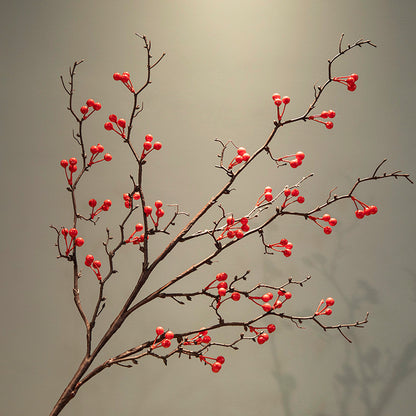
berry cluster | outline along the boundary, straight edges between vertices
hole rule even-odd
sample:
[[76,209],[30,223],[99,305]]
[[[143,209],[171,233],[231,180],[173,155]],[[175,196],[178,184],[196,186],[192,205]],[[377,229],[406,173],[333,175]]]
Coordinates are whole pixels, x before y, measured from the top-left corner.
[[352,74],[347,76],[343,76],[337,77],[332,78],[333,81],[338,82],[342,84],[347,86],[348,91],[355,91],[357,87],[356,84],[357,79],[358,81],[358,75],[354,73]]
[[[223,356],[219,356],[215,358],[211,357],[203,356],[205,355],[200,355],[199,357],[200,361],[204,362],[206,364],[210,365],[212,370],[214,373],[218,373],[221,369],[222,368],[222,364],[225,362],[225,358]],[[215,363],[211,363],[206,360],[213,360],[214,362]]]
[[248,232],[250,228],[248,224],[249,219],[247,217],[243,217],[239,220],[235,220],[233,216],[229,216],[226,220],[226,224],[227,223],[222,232],[217,238],[217,240],[222,240],[226,235],[229,239],[233,239],[235,237],[240,240],[244,235],[244,232]]
[[269,335],[263,330],[267,330],[268,333],[272,333],[276,330],[276,326],[274,324],[270,324],[266,327],[259,327],[249,326],[249,328],[250,332],[254,332],[256,335],[257,341],[259,345],[263,344],[268,341],[269,337]]
[[[316,310],[315,315],[331,315],[332,313],[332,309],[329,308],[329,307],[334,305],[335,302],[333,298],[329,297],[325,301],[322,299]],[[320,311],[319,309],[324,305],[324,306]],[[324,304],[325,302],[325,306]]]
[[159,219],[164,216],[164,211],[162,208],[163,205],[162,201],[158,200],[155,203],[156,210],[155,214],[156,218],[156,222],[154,219],[152,215],[153,210],[151,206],[144,206],[143,210],[146,216],[146,217],[150,217],[155,227],[159,226]]
[[88,166],[92,166],[93,164],[98,163],[103,161],[107,161],[108,162],[112,160],[112,156],[110,153],[106,153],[102,159],[98,160],[96,160],[99,154],[103,153],[104,151],[104,147],[100,144],[98,143],[97,145],[93,146],[91,146],[90,151],[92,155],[88,164]]
[[[73,228],[72,227],[69,231],[67,228],[62,228],[61,232],[64,237],[66,246],[66,251],[65,255],[68,256],[69,253],[73,250],[75,246],[80,247],[84,244],[84,239],[79,237],[77,239],[76,237],[78,233],[77,229]],[[67,239],[68,233],[71,238],[69,245]]]
[[292,253],[293,244],[286,239],[284,238],[285,239],[281,239],[279,243],[276,243],[267,245],[267,247],[275,251],[283,253],[285,257],[290,257]]
[[299,190],[296,188],[292,190],[288,189],[290,188],[285,188],[283,194],[284,192],[285,199],[281,207],[282,210],[291,204],[296,202],[301,203],[301,204],[305,202],[305,198],[304,197],[299,195]]
[[265,187],[263,194],[258,198],[258,199],[255,206],[257,207],[261,205],[261,204],[265,202],[268,203],[272,202],[273,198],[272,192],[272,188],[269,186]]
[[[73,157],[69,159],[69,163],[66,159],[61,160],[60,163],[61,167],[65,169],[65,173],[67,181],[70,186],[72,186],[73,182],[73,173],[77,171],[77,158]],[[69,166],[68,170],[71,171],[69,177],[66,168]]]
[[[377,213],[378,212],[378,208],[376,206],[372,205],[370,206],[364,203],[356,198],[352,196],[351,195],[351,199],[354,203],[356,208],[355,214],[358,219],[362,219],[365,216],[373,215]],[[360,204],[361,208],[357,205]]]
[[94,199],[90,199],[89,201],[89,205],[92,209],[90,216],[90,219],[92,219],[98,214],[103,211],[108,211],[112,204],[111,200],[108,199],[104,200],[103,204],[98,208],[94,211],[94,209],[97,205],[97,201]]
[[188,339],[187,337],[184,342],[183,340],[183,345],[193,345],[208,344],[211,342],[211,338],[208,334],[208,331],[204,329],[206,328],[201,328],[201,329],[198,334],[194,336],[195,337]]
[[[277,292],[277,296],[275,301],[272,306],[270,302],[274,297],[273,293],[269,292],[261,296],[249,296],[249,299],[253,301],[257,305],[262,307],[265,312],[269,312],[277,308],[281,308],[286,301],[292,298],[292,293],[288,292],[283,289],[279,289]],[[259,303],[258,300],[261,300],[265,303]],[[282,298],[282,300],[279,299]]]
[[147,134],[145,137],[145,141],[143,145],[143,150],[141,156],[141,160],[142,160],[153,150],[159,150],[162,148],[162,144],[159,142],[155,142],[152,146],[153,137],[151,134]]
[[[279,158],[278,157],[277,162],[284,162],[289,163],[289,164],[292,168],[296,168],[301,165],[304,158],[305,158],[305,154],[302,152],[300,151],[295,154],[291,155],[287,155]],[[294,157],[296,159],[290,159]]]
[[[308,216],[308,219],[312,220],[313,222],[323,229],[324,233],[328,235],[332,233],[332,229],[331,227],[335,226],[337,223],[337,219],[332,217],[328,214],[325,214],[320,218],[312,216]],[[328,222],[329,226],[323,226],[316,221],[319,221]]]
[[[86,105],[82,106],[80,109],[80,111],[83,115],[83,120],[85,120],[93,113],[100,110],[102,106],[99,102],[95,102],[93,99],[89,99],[86,101]],[[90,110],[90,109],[92,109],[91,113]]]
[[128,193],[124,193],[123,196],[124,204],[126,208],[130,209],[132,205],[132,199],[137,200],[139,200],[141,197],[139,192],[135,192],[131,197]]
[[110,121],[104,124],[104,128],[108,131],[112,131],[112,130],[121,137],[121,138],[126,139],[125,129],[126,127],[126,123],[125,119],[121,118],[119,120],[115,114],[111,114],[110,113],[109,118]]
[[[155,329],[157,335],[151,347],[152,350],[161,346],[164,348],[169,348],[171,345],[171,341],[174,337],[174,333],[171,331],[167,331],[165,334],[165,331],[163,327],[160,326]],[[158,342],[157,343],[157,339],[163,335],[164,333],[164,336],[162,340]]]
[[135,93],[135,91],[131,82],[130,78],[130,74],[127,72],[123,72],[122,74],[118,73],[114,73],[113,75],[113,79],[116,81],[122,81],[122,82],[128,89],[130,91],[133,93]]
[[[272,98],[274,102],[277,107],[277,111],[278,121],[282,121],[281,120],[284,114],[287,104],[291,103],[290,102],[290,97],[286,96],[285,95],[282,99],[280,95],[281,94],[276,93],[272,95]],[[284,105],[282,112],[280,114],[280,107],[283,103]]]
[[99,282],[100,280],[101,282],[102,278],[100,271],[101,263],[99,260],[94,260],[94,256],[90,254],[86,256],[85,261],[85,265],[91,269],[95,274]]
[[237,150],[237,154],[232,160],[229,165],[228,170],[232,169],[235,166],[243,162],[243,161],[246,162],[250,159],[250,155],[249,155],[244,147],[239,147]]
[[312,115],[307,118],[310,120],[312,120],[316,122],[321,123],[325,125],[327,129],[332,129],[333,127],[333,122],[331,121],[327,121],[325,122],[321,120],[316,119],[319,118],[325,119],[329,118],[333,119],[336,115],[335,111],[331,110],[327,110],[329,111],[322,111],[321,114],[317,115]]
[[134,244],[139,244],[144,241],[144,234],[142,234],[138,237],[139,236],[134,237],[135,234],[142,231],[144,227],[143,226],[141,223],[139,223],[135,225],[135,230],[125,242],[127,244],[131,242]]

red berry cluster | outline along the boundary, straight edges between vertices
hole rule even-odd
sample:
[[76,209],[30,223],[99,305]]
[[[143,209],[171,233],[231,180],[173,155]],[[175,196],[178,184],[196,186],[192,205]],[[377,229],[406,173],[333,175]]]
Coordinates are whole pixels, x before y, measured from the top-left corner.
[[[356,198],[352,196],[351,195],[351,199],[354,203],[356,208],[355,214],[358,219],[362,219],[365,216],[373,215],[377,213],[378,212],[378,208],[374,205],[369,206]],[[357,206],[359,204],[361,207]]]
[[267,330],[268,333],[272,333],[276,330],[276,326],[274,324],[270,324],[266,327],[259,327],[249,326],[249,328],[250,332],[254,332],[256,335],[258,344],[263,344],[268,341],[269,337],[269,335],[263,330]]
[[244,232],[248,232],[250,228],[248,224],[249,219],[247,217],[243,217],[239,220],[235,220],[233,216],[229,216],[226,220],[227,224],[222,232],[218,237],[217,240],[222,240],[226,235],[229,239],[233,239],[235,237],[240,240],[244,235]]
[[337,77],[332,78],[333,81],[338,82],[342,84],[347,86],[348,91],[355,91],[357,87],[356,84],[357,79],[358,81],[358,75],[354,73],[352,74],[347,76],[343,76]]
[[237,154],[232,160],[229,165],[228,169],[230,170],[231,169],[235,166],[243,162],[243,161],[246,162],[250,159],[250,155],[249,155],[244,147],[239,147],[237,150]]
[[324,119],[331,118],[331,119],[335,117],[336,115],[335,111],[331,110],[327,110],[329,111],[322,111],[321,114],[317,115],[312,115],[308,117],[309,119],[323,124],[325,125],[327,129],[332,129],[333,127],[333,122],[331,121],[327,121],[325,122],[321,120],[316,119],[318,118],[322,118]]
[[[333,310],[328,307],[333,306],[335,302],[333,298],[329,297],[325,301],[322,299],[316,310],[315,315],[331,315]],[[320,311],[321,306],[323,306],[323,307]],[[324,304],[325,302],[325,306]]]
[[139,244],[144,241],[144,234],[142,234],[138,237],[139,236],[134,237],[135,234],[142,231],[144,227],[143,226],[141,223],[139,223],[135,225],[135,230],[125,242],[127,244],[131,242],[134,244]]
[[[199,357],[200,361],[204,362],[206,364],[210,365],[212,370],[214,373],[218,373],[221,369],[222,368],[222,364],[225,362],[225,358],[223,356],[219,356],[215,358],[211,357],[203,356],[205,355],[200,355]],[[211,360],[215,362],[213,363],[211,363],[206,360]]]
[[[281,94],[276,93],[272,95],[272,98],[274,102],[277,107],[277,111],[278,121],[282,121],[281,120],[284,114],[287,104],[291,103],[290,102],[290,97],[286,96],[285,95],[282,99],[280,95]],[[284,106],[282,111],[280,114],[280,107],[282,104],[283,102]]]
[[[76,237],[78,233],[77,229],[73,228],[72,227],[69,231],[67,228],[62,228],[61,232],[64,237],[66,246],[66,251],[65,255],[68,256],[69,253],[73,250],[75,246],[79,247],[83,245],[84,243],[84,239],[79,237],[77,239]],[[71,238],[71,239],[68,245],[68,238],[67,240],[68,233]]]
[[105,123],[104,127],[107,131],[111,131],[112,130],[117,134],[124,139],[126,139],[125,129],[126,127],[126,123],[125,119],[120,118],[119,120],[115,114],[111,114],[110,113],[109,118],[110,121]]
[[141,156],[142,161],[152,150],[159,150],[162,148],[162,144],[159,142],[155,142],[152,146],[153,137],[151,134],[147,134],[145,137],[145,141],[143,145],[143,150]]
[[100,281],[102,280],[102,278],[100,271],[101,263],[99,260],[94,260],[94,256],[90,254],[88,254],[85,259],[85,265],[91,269],[95,274],[99,282]]
[[[331,227],[335,226],[337,223],[337,219],[332,217],[328,214],[325,214],[320,218],[312,216],[308,216],[308,219],[312,220],[313,222],[323,229],[324,233],[328,235],[332,233],[332,229]],[[316,221],[321,221],[326,222],[330,225],[327,226],[323,226]]]
[[[171,331],[167,331],[165,334],[165,331],[163,327],[160,326],[156,328],[156,337],[151,347],[152,350],[161,346],[164,348],[169,348],[171,345],[171,341],[174,337],[174,333]],[[157,339],[163,335],[164,333],[164,337],[161,341],[157,342]]]
[[112,160],[112,156],[110,153],[106,153],[102,159],[98,160],[96,160],[99,154],[103,153],[104,151],[104,147],[100,144],[98,143],[97,145],[93,146],[91,146],[90,151],[92,155],[88,164],[88,166],[92,166],[93,164],[98,163],[103,161],[107,161],[108,162]]
[[98,214],[103,211],[108,211],[110,207],[112,204],[111,200],[108,199],[104,200],[103,204],[98,208],[94,211],[94,209],[97,205],[97,201],[94,199],[90,199],[89,201],[89,205],[92,209],[90,216],[90,219],[92,219]]
[[[87,119],[93,112],[98,111],[101,109],[102,105],[98,102],[96,102],[92,99],[89,99],[86,101],[86,105],[82,106],[80,109],[80,111],[83,115],[83,120]],[[91,108],[93,110],[90,112]]]
[[[305,158],[305,154],[302,152],[300,151],[295,154],[291,155],[287,155],[279,158],[276,160],[279,162],[284,162],[289,163],[289,164],[292,168],[296,168],[301,165],[304,158]],[[295,157],[294,158],[296,159],[289,159],[291,158]]]
[[[273,293],[269,292],[261,296],[249,296],[249,299],[253,301],[257,305],[262,307],[265,312],[269,312],[277,308],[281,308],[286,301],[292,298],[291,292],[288,292],[283,289],[278,289],[276,300],[272,306],[270,302],[274,297]],[[265,303],[260,303],[256,300],[261,300]],[[279,299],[282,298],[282,300]]]
[[144,206],[143,210],[147,218],[149,215],[155,227],[159,226],[159,219],[164,216],[164,211],[162,208],[163,204],[162,201],[158,200],[155,203],[156,210],[155,214],[156,218],[156,222],[154,219],[152,215],[153,210],[151,206]]
[[299,195],[299,190],[296,188],[292,190],[288,188],[286,188],[283,193],[284,193],[285,199],[281,207],[282,210],[291,204],[296,202],[301,203],[301,204],[305,202],[305,198],[304,197]]
[[184,342],[183,340],[183,345],[193,345],[208,344],[211,342],[211,338],[208,334],[208,331],[204,329],[206,328],[201,328],[201,329],[197,335],[196,335],[192,338],[186,338]]
[[[77,158],[73,157],[69,159],[69,163],[68,161],[64,159],[60,161],[60,165],[65,169],[65,172],[66,178],[69,185],[72,186],[73,182],[73,173],[77,171]],[[69,177],[66,168],[69,166],[68,170],[71,171]]]
[[127,72],[123,72],[122,74],[118,73],[114,73],[113,75],[113,79],[116,81],[122,81],[122,82],[128,89],[130,91],[133,93],[135,93],[135,91],[131,82],[130,78],[130,74]]
[[125,193],[123,194],[124,204],[126,208],[130,209],[132,205],[132,199],[137,200],[139,200],[141,197],[139,192],[135,192],[131,197],[128,193]]
[[284,238],[285,239],[281,239],[279,243],[276,243],[267,245],[267,247],[275,251],[283,253],[285,257],[290,257],[292,253],[293,244],[289,242],[288,241],[288,240]]

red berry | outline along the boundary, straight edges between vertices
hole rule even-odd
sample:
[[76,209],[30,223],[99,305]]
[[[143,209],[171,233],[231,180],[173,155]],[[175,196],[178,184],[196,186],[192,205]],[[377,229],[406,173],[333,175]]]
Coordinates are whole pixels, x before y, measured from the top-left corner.
[[329,110],[328,113],[328,117],[330,118],[334,118],[336,114],[335,111],[331,110]]
[[231,296],[232,300],[235,301],[239,301],[241,296],[240,293],[236,292],[233,292]]
[[327,111],[322,111],[320,115],[321,118],[325,118],[324,119],[329,117],[329,112]]
[[221,364],[224,364],[225,360],[226,359],[222,356],[218,356],[216,359],[216,363],[217,362]]
[[107,199],[105,201],[104,199],[103,205],[108,206],[106,207],[110,207],[112,204],[111,200]]
[[355,82],[354,78],[350,76],[351,77],[348,77],[346,81],[348,85],[352,85],[356,83]]
[[290,104],[290,97],[286,96],[282,98],[282,101],[286,106],[289,102]]
[[101,103],[97,102],[95,104],[94,102],[93,108],[94,110],[99,111],[102,107]]
[[272,96],[273,101],[277,99],[280,99],[281,97],[281,95],[277,93],[274,93]]
[[369,207],[367,207],[364,209],[364,213],[366,217],[367,216],[371,215],[371,211]]
[[238,164],[240,164],[243,160],[242,156],[238,155],[235,157],[235,162]]
[[110,114],[109,116],[109,120],[112,122],[117,122],[117,116],[114,114]]
[[98,149],[97,146],[91,146],[90,151],[93,155],[94,154],[98,153]]
[[284,295],[286,299],[291,299],[292,295],[291,292],[286,292]]
[[329,225],[334,226],[337,224],[337,220],[334,218],[330,218],[329,222],[328,220],[329,224]]
[[162,201],[158,200],[156,201],[155,202],[155,207],[158,209],[162,207],[163,205]]
[[242,156],[246,153],[246,149],[243,147],[241,147],[237,149],[237,151],[238,155]]
[[145,206],[144,208],[144,212],[146,216],[149,216],[150,215],[152,211],[152,207],[150,206]]
[[148,151],[152,148],[152,144],[151,143],[146,141],[147,142],[144,142],[143,146],[144,150]]
[[264,303],[262,306],[262,307],[265,312],[269,312],[272,308],[272,306],[268,303]]
[[114,73],[113,75],[113,79],[116,80],[116,81],[121,80],[121,74],[119,73]]
[[111,122],[107,122],[104,124],[104,128],[109,131],[113,130],[113,124]]
[[294,159],[289,162],[289,163],[292,168],[297,168],[298,166],[298,159]]
[[139,200],[140,198],[141,197],[139,192],[135,192],[133,195],[133,199],[135,200]]
[[218,362],[215,362],[212,366],[212,370],[214,373],[218,373],[221,369],[222,366],[220,362],[216,361]]
[[164,339],[161,343],[162,347],[165,348],[169,348],[171,345],[171,341],[168,339]]
[[143,226],[141,223],[139,223],[135,225],[135,229],[137,233],[138,232],[142,231],[144,227]]
[[112,155],[108,153],[107,152],[104,156],[104,160],[108,162],[112,160]]
[[273,324],[269,324],[267,327],[268,332],[271,333],[275,331],[276,330],[276,326]]
[[121,79],[123,83],[124,83],[128,82],[130,78],[130,74],[127,72],[123,72],[122,76],[121,74]]
[[160,208],[156,210],[156,215],[159,219],[160,218],[164,216],[164,210]]
[[246,232],[250,230],[250,228],[248,224],[243,224],[241,227],[241,231]]
[[77,159],[74,157],[73,157],[69,159],[69,164],[72,165],[76,165],[77,163]]
[[73,238],[75,238],[76,237],[78,233],[77,229],[73,228],[72,227],[69,231],[69,235]]
[[305,158],[305,154],[302,152],[300,151],[295,154],[297,155],[295,155],[298,160],[303,160]]
[[287,198],[290,194],[291,196],[291,192],[290,189],[286,188],[284,191],[284,194]]
[[102,153],[104,150],[104,146],[100,145],[102,144],[97,144],[97,146],[96,146],[98,150],[99,153]]
[[332,310],[329,308],[325,310],[325,315],[331,315],[332,314]]
[[355,80],[353,81],[357,81],[359,77],[358,76],[358,75],[354,73],[352,75],[351,73],[351,77]]
[[61,160],[60,163],[60,165],[64,168],[66,168],[68,165],[68,161],[64,159],[65,160]]
[[229,226],[232,226],[234,223],[234,219],[231,215],[230,217],[228,217],[226,221]]
[[203,343],[207,344],[211,342],[211,337],[207,335],[205,335],[202,339],[202,343]]
[[243,238],[244,236],[244,232],[240,229],[239,229],[235,231],[235,236],[239,239]]
[[89,202],[89,206],[91,207],[95,207],[97,205],[97,201],[94,199],[90,199]]
[[174,333],[171,331],[167,331],[165,335],[165,338],[169,340],[173,339],[174,337]]
[[322,220],[325,221],[329,221],[331,218],[329,214],[325,214],[322,216]]
[[266,192],[264,196],[267,202],[268,200],[268,202],[272,201],[273,197],[272,193],[268,192]]
[[216,280],[221,281],[223,281],[227,279],[228,277],[227,273],[223,273],[225,272],[221,273],[220,273],[216,275]]
[[80,109],[81,113],[85,115],[87,112],[88,114],[88,107],[86,106],[82,106]]
[[247,224],[248,223],[248,219],[247,217],[243,217],[240,219],[240,223],[243,225]]
[[280,107],[281,103],[282,105],[282,100],[279,98],[278,98],[274,100],[275,105],[279,107]]
[[117,122],[118,126],[124,129],[126,126],[126,121],[123,119],[119,119]]
[[283,252],[284,256],[286,257],[290,257],[291,255],[292,254],[290,249],[285,249]]
[[295,188],[295,189],[292,190],[291,193],[292,196],[298,196],[299,194],[299,190]]
[[286,246],[287,243],[288,245],[288,240],[284,238],[285,239],[281,239],[280,242],[280,243],[282,246]]
[[242,157],[243,161],[248,161],[250,159],[250,155],[247,153],[243,154]]
[[228,287],[228,286],[227,282],[223,281],[221,281],[217,286],[218,289],[223,288],[227,289]]
[[153,146],[155,150],[160,150],[162,148],[162,144],[159,142],[155,142]]
[[129,201],[130,199],[130,198],[129,194],[125,193],[123,193],[123,198],[125,201]]
[[125,204],[124,204],[126,208],[130,208],[131,206],[131,205],[130,201],[125,201]]
[[90,254],[86,256],[85,262],[91,264],[92,264],[92,263],[94,260],[94,256]]
[[326,305],[329,306],[333,306],[335,302],[333,298],[329,297],[326,300]]
[[284,305],[283,304],[280,300],[276,302],[275,305],[276,308],[280,308]]
[[219,288],[218,291],[218,295],[221,297],[225,296],[227,292],[227,289],[223,288]]
[[94,260],[92,264],[94,268],[98,268],[97,269],[101,267],[101,262],[98,260]]
[[268,334],[266,333],[262,333],[264,334],[259,335],[257,339],[257,342],[260,344],[262,344],[266,342],[269,338]]
[[347,89],[350,91],[355,91],[357,87],[356,84],[350,84],[352,85],[348,85]]
[[82,238],[76,238],[75,241],[75,245],[79,247],[83,245],[84,243],[84,239]]
[[358,219],[362,219],[365,215],[363,210],[357,210],[356,209],[355,214]]
[[77,171],[77,165],[70,165],[69,168],[70,172],[74,173],[75,172]]
[[[262,296],[262,300],[265,302],[267,302],[273,298],[273,294],[269,293],[267,293]],[[271,298],[270,296],[271,294]]]
[[324,232],[324,233],[328,235],[332,233],[332,228],[328,226],[327,226],[323,228]]
[[304,203],[305,202],[305,198],[303,196],[299,196],[297,199],[298,202],[300,203]]
[[88,99],[86,102],[86,103],[88,107],[92,107],[95,103],[93,99]]
[[63,236],[64,234],[65,238],[68,234],[68,229],[66,228],[62,228],[61,232]]
[[285,248],[290,249],[294,248],[293,247],[293,244],[289,242],[285,245]]
[[375,206],[373,205],[369,207],[370,209],[371,214],[376,214],[378,212],[378,208]]
[[227,233],[227,237],[231,239],[234,238],[235,234],[236,233],[232,230],[229,230]]
[[325,123],[326,128],[328,129],[332,129],[333,127],[333,123],[330,121],[329,121]]
[[147,134],[145,137],[145,141],[151,142],[153,140],[153,136],[151,134]]
[[159,336],[163,334],[164,332],[164,328],[160,326],[156,328],[156,334]]

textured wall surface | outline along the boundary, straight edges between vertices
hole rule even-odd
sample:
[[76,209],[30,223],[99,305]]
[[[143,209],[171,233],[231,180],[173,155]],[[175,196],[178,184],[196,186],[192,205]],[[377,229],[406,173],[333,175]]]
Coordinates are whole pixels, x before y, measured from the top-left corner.
[[[163,142],[163,150],[153,157],[146,171],[148,199],[180,204],[183,210],[194,214],[226,180],[224,173],[215,168],[218,145],[213,138],[231,139],[252,153],[263,144],[273,126],[276,111],[270,96],[275,92],[291,96],[287,117],[301,115],[313,99],[313,84],[325,82],[328,59],[336,53],[341,32],[348,44],[361,38],[370,39],[379,47],[357,49],[334,65],[336,74],[359,73],[358,89],[353,93],[335,84],[322,99],[317,111],[333,108],[337,113],[331,132],[316,123],[297,123],[281,129],[272,150],[281,155],[302,150],[308,155],[300,169],[276,168],[264,157],[249,169],[247,177],[236,182],[237,191],[223,201],[226,210],[242,216],[266,184],[278,189],[311,172],[316,175],[301,188],[310,208],[323,201],[336,185],[339,195],[348,191],[357,178],[370,175],[381,160],[388,158],[386,169],[408,171],[414,178],[415,2],[367,1],[166,0],[70,1],[11,1],[2,9],[1,86],[1,256],[0,325],[2,329],[0,389],[0,414],[10,416],[48,414],[84,354],[82,323],[73,306],[70,265],[56,259],[55,236],[48,225],[71,226],[70,201],[59,160],[73,156],[77,150],[71,131],[75,126],[67,110],[67,98],[58,79],[76,59],[86,59],[77,71],[75,105],[76,109],[90,97],[100,101],[104,107],[84,127],[89,146],[100,141],[113,156],[111,164],[98,167],[79,191],[83,205],[92,197],[113,199],[113,207],[93,231],[82,253],[101,251],[107,223],[115,231],[123,211],[121,194],[130,188],[131,157],[116,136],[102,129],[108,113],[126,114],[131,101],[127,90],[111,79],[114,72],[129,71],[137,85],[145,78],[145,53],[135,31],[152,39],[154,57],[166,51],[166,57],[153,72],[153,82],[143,95],[144,108],[133,133],[138,147],[149,131]],[[250,268],[252,281],[279,284],[291,276],[300,279],[310,273],[313,279],[303,288],[296,288],[287,310],[294,314],[310,314],[322,297],[332,296],[337,300],[329,322],[353,322],[371,313],[367,327],[349,331],[352,345],[336,333],[325,333],[312,324],[299,329],[287,322],[279,322],[277,332],[262,346],[246,341],[238,351],[221,351],[228,361],[217,376],[196,360],[172,358],[167,368],[158,360],[148,358],[130,370],[112,367],[87,384],[61,415],[165,415],[251,415],[257,412],[284,416],[411,415],[415,406],[416,365],[414,219],[415,186],[391,179],[362,185],[356,196],[379,207],[379,214],[357,221],[350,202],[341,203],[330,211],[340,222],[328,237],[315,226],[300,219],[284,218],[267,232],[270,239],[289,238],[295,245],[292,257],[265,256],[256,235],[220,258],[218,263],[203,269],[182,287],[199,288],[220,270],[237,275]],[[185,306],[159,302],[131,318],[115,340],[102,353],[99,362],[151,336],[158,324],[175,330],[212,324],[216,321],[206,304]],[[141,255],[131,246],[118,259],[119,274],[107,288],[108,303],[96,332],[101,334],[133,284]],[[207,240],[182,249],[161,268],[147,290],[196,261],[207,249]],[[86,271],[83,283],[83,300],[87,306],[95,299],[95,278]],[[246,316],[257,312],[255,306],[238,305]],[[216,218],[216,210],[206,223]]]

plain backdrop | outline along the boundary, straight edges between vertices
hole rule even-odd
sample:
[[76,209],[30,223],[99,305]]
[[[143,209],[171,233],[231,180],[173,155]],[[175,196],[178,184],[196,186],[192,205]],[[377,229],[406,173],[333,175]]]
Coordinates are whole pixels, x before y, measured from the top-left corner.
[[[270,96],[276,92],[292,97],[286,117],[301,116],[313,99],[313,84],[326,82],[328,59],[336,54],[341,33],[345,33],[345,44],[369,38],[378,46],[357,48],[334,65],[335,75],[359,73],[358,88],[353,94],[340,85],[331,85],[316,111],[333,108],[337,113],[331,132],[317,123],[295,123],[280,130],[271,150],[279,156],[303,150],[307,156],[299,169],[277,168],[265,157],[260,158],[235,185],[236,191],[222,201],[225,210],[239,216],[246,214],[267,184],[277,191],[310,173],[315,173],[300,189],[309,210],[325,200],[333,187],[339,195],[347,193],[358,177],[369,176],[384,158],[389,158],[382,171],[402,170],[414,176],[415,2],[403,1],[195,0],[74,0],[12,1],[2,6],[1,30],[1,280],[0,413],[6,416],[47,415],[81,360],[85,342],[82,323],[73,304],[70,265],[56,258],[55,235],[48,225],[71,227],[71,207],[60,159],[80,155],[71,130],[77,127],[66,108],[69,100],[58,80],[75,60],[86,59],[77,72],[74,106],[77,110],[89,97],[101,102],[104,107],[87,121],[84,132],[88,146],[101,142],[113,156],[112,163],[97,165],[79,189],[79,209],[86,214],[88,198],[111,199],[114,204],[96,226],[79,225],[87,244],[78,252],[84,256],[90,252],[102,259],[106,225],[116,234],[124,209],[121,194],[130,190],[134,162],[119,138],[102,127],[110,113],[127,117],[132,97],[122,85],[111,80],[114,72],[129,71],[135,86],[145,81],[145,53],[137,32],[150,38],[155,59],[165,51],[167,57],[153,70],[152,84],[142,95],[144,108],[134,128],[133,141],[138,150],[148,132],[163,143],[163,149],[150,155],[145,174],[147,199],[180,204],[180,209],[193,215],[226,181],[225,173],[215,168],[219,146],[213,139],[232,140],[252,153],[266,140],[277,114]],[[342,202],[328,211],[340,221],[329,237],[311,222],[285,217],[266,232],[269,242],[286,237],[295,244],[292,257],[265,256],[257,236],[250,237],[182,284],[181,289],[201,289],[220,271],[239,275],[250,269],[250,283],[282,284],[290,276],[300,279],[311,273],[313,279],[303,288],[295,288],[286,312],[301,315],[311,313],[323,297],[335,297],[334,313],[326,323],[355,322],[371,312],[368,326],[348,331],[352,345],[336,332],[323,332],[317,325],[305,324],[303,330],[288,322],[277,322],[278,329],[262,347],[251,342],[241,343],[238,351],[215,349],[209,352],[227,357],[222,370],[217,376],[195,359],[172,358],[166,368],[160,360],[148,358],[130,370],[112,366],[83,387],[61,415],[231,415],[274,414],[284,416],[411,415],[415,406],[416,369],[414,209],[416,188],[404,180],[387,179],[361,185],[355,196],[379,207],[379,214],[357,221],[352,202]],[[157,324],[175,331],[211,325],[216,318],[205,302],[181,306],[173,302],[158,301],[132,317],[98,359],[98,363],[153,336]],[[141,258],[136,247],[127,247],[116,260],[119,273],[106,289],[108,301],[96,331],[102,333],[132,287]],[[202,239],[179,249],[158,271],[145,292],[188,267],[212,249],[208,240]],[[86,310],[90,311],[98,289],[94,275],[85,270],[81,291]],[[223,309],[231,317],[252,316],[260,311],[254,304],[242,302]],[[221,331],[217,339],[228,343],[237,333]],[[214,207],[201,230],[217,218],[221,211]],[[168,235],[154,243],[154,253],[168,242]],[[177,220],[176,233],[186,221],[185,215]]]

